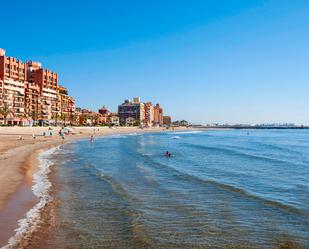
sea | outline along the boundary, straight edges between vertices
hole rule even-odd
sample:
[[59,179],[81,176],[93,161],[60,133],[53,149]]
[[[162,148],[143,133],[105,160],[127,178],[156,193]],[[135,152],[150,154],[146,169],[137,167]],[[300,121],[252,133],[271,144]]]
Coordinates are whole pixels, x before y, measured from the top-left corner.
[[[277,130],[216,130],[194,131],[170,131],[159,133],[135,133],[124,135],[113,135],[97,138],[92,142],[87,139],[66,144],[46,156],[51,161],[61,186],[54,197],[61,203],[56,210],[57,229],[53,231],[52,239],[46,243],[48,248],[113,248],[117,249],[164,248],[309,248],[309,130]],[[171,153],[171,157],[165,157],[166,150]]]

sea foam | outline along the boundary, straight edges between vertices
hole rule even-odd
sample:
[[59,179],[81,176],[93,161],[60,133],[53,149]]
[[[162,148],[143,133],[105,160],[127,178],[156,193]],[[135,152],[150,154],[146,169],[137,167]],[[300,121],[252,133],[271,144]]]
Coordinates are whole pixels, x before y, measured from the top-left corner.
[[15,247],[21,240],[23,238],[29,235],[34,232],[37,226],[40,221],[40,212],[42,208],[46,206],[46,204],[52,200],[52,196],[50,194],[50,189],[52,185],[49,180],[48,175],[50,171],[50,167],[54,164],[46,158],[60,148],[56,147],[48,150],[40,154],[38,158],[39,160],[39,168],[37,172],[33,176],[33,184],[32,188],[33,194],[40,200],[37,204],[26,213],[25,217],[18,221],[18,228],[14,231],[16,232],[9,240],[7,245],[0,249],[10,249]]

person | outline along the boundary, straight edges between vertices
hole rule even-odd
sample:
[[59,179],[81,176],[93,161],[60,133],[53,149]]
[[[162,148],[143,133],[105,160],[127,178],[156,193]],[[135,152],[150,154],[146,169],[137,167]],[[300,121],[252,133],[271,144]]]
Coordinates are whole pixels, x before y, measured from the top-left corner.
[[91,144],[94,140],[94,136],[92,135],[91,135],[90,140]]
[[165,156],[169,158],[171,157],[171,153],[168,151],[166,151]]

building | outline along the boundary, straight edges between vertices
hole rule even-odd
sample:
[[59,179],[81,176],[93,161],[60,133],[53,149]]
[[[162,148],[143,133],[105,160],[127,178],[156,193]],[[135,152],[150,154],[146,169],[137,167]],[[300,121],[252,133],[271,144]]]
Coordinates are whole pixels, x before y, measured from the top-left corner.
[[100,114],[88,109],[84,109],[76,107],[78,108],[75,109],[76,117],[76,123],[80,125],[85,125],[90,126],[99,124],[100,119],[101,115]]
[[110,112],[104,105],[103,107],[102,107],[97,111],[101,114],[104,115],[108,115]]
[[157,126],[159,125],[159,126],[163,125],[164,121],[163,123],[163,108],[158,104],[157,103],[154,107],[154,117],[153,124]]
[[40,63],[31,61],[27,63],[28,65],[28,71],[27,76],[28,82],[39,86],[40,90],[40,100],[41,108],[39,113],[38,118],[41,123],[50,123],[50,121],[55,122],[60,114],[60,101],[58,97],[58,74],[47,69],[43,69]]
[[172,121],[172,120],[170,116],[163,116],[163,124],[168,126],[171,125]]
[[7,106],[10,112],[7,118],[8,123],[14,125],[24,124],[24,123],[30,121],[24,117],[26,117],[25,102],[25,94],[27,74],[27,64],[19,60],[12,57],[7,57],[4,49],[0,49],[0,108]]
[[118,113],[109,113],[108,117],[107,118],[107,124],[110,125],[114,126],[118,126],[120,125]]
[[6,107],[9,109],[9,113],[6,118],[8,124],[17,125],[30,125],[37,122],[41,124],[46,124],[55,123],[55,121],[62,114],[69,116],[73,116],[75,109],[75,100],[67,94],[67,89],[58,86],[58,74],[47,69],[43,69],[41,63],[31,61],[23,63],[23,62],[13,57],[7,57],[4,49],[0,49],[0,108]]
[[140,98],[135,97],[132,101],[129,100],[125,100],[122,104],[118,106],[118,111],[119,121],[120,125],[128,125],[126,124],[138,126],[142,124],[145,116],[145,112],[144,105],[140,100]]
[[25,92],[25,104],[26,112],[28,115],[32,120],[35,125],[39,119],[39,116],[41,112],[40,90],[39,86],[33,83],[31,83],[27,82]]
[[58,91],[58,97],[60,105],[60,111],[59,115],[58,115],[63,125],[64,124],[73,123],[74,121],[75,104],[75,103],[74,99],[70,96],[69,97],[67,88],[63,87],[64,86],[59,86]]
[[151,127],[153,125],[154,121],[154,108],[151,102],[148,102],[144,104],[144,112],[145,116],[144,117],[143,124],[147,127]]

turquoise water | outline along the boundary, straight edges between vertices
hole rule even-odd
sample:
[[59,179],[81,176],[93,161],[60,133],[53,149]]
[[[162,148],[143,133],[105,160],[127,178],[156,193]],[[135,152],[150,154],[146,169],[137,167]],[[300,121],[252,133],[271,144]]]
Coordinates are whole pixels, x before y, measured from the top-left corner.
[[[55,234],[55,240],[59,248],[277,248],[281,243],[292,242],[302,248],[309,248],[309,130],[230,130],[228,131],[176,132],[154,134],[143,134],[117,135],[96,139],[93,144],[88,141],[80,141],[63,146],[54,157],[57,167],[57,175],[62,183],[60,191],[56,197],[63,202],[58,209],[59,230]],[[172,153],[171,159],[163,156],[167,149]]]

